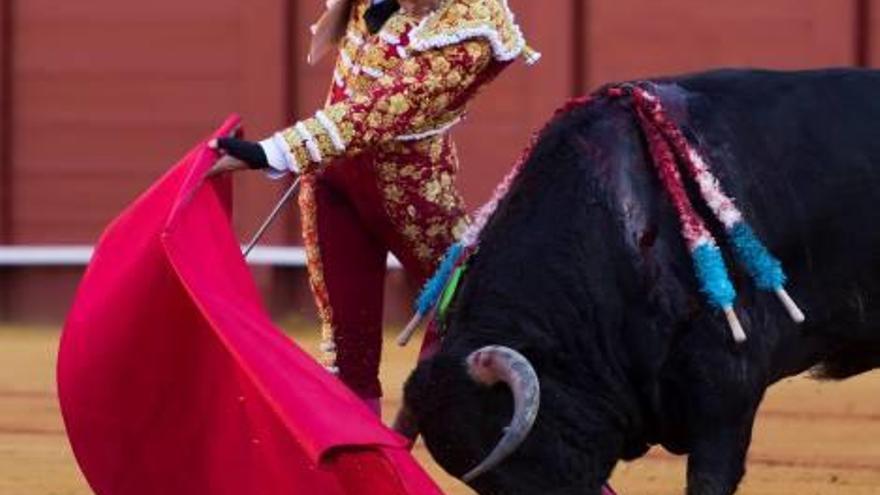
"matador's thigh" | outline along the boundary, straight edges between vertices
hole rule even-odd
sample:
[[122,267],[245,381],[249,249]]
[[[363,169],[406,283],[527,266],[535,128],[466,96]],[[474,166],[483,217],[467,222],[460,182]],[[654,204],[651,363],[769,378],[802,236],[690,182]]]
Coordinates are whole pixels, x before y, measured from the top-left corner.
[[389,248],[402,263],[410,276],[421,285],[433,273],[449,246],[461,237],[469,224],[463,201],[455,183],[458,166],[458,160],[454,144],[448,136],[442,135],[420,141],[418,144],[377,154],[374,166],[377,185],[389,227],[382,235]]

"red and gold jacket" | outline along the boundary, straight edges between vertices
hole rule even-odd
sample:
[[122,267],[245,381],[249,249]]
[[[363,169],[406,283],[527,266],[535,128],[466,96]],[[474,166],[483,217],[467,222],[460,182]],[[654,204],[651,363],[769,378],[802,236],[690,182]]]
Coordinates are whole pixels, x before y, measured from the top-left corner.
[[406,155],[411,164],[414,153],[422,158],[422,164],[431,165],[441,159],[438,152],[447,131],[463,118],[468,103],[482,86],[491,81],[505,67],[520,55],[535,58],[536,53],[528,49],[506,0],[444,0],[438,10],[421,20],[401,11],[392,16],[378,33],[371,35],[363,19],[370,0],[352,0],[347,29],[339,44],[339,55],[327,104],[311,118],[301,121],[280,133],[289,149],[292,167],[301,173],[310,173],[339,158],[356,155],[366,150],[379,151],[389,160],[396,154]]

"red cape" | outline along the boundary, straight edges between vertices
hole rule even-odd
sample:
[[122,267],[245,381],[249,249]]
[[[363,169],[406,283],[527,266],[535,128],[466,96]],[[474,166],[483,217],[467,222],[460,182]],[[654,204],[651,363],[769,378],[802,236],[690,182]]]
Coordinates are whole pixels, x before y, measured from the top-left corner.
[[[230,226],[231,187],[228,178],[203,180],[217,156],[202,143],[121,214],[105,231],[82,282],[64,330],[59,353],[58,382],[60,401],[68,434],[79,464],[97,495],[295,494],[442,494],[407,451],[404,440],[383,426],[355,395],[280,332],[268,318]],[[239,121],[231,117],[214,135],[226,135]]]

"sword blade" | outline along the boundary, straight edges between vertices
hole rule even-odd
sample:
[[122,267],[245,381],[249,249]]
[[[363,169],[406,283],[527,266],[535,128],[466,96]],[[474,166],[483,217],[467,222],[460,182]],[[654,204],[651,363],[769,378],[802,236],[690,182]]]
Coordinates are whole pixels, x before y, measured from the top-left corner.
[[259,228],[243,251],[243,255],[246,259],[259,242],[265,233],[280,213],[282,209],[299,188],[301,177],[297,177],[290,186],[278,202],[270,214]]

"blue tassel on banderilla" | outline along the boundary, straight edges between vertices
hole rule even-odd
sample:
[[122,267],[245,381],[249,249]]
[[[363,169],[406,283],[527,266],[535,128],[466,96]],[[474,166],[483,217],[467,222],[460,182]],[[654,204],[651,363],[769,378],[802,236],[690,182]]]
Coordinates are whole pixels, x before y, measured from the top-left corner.
[[466,253],[465,247],[460,241],[450,246],[434,275],[428,280],[422,289],[415,303],[415,313],[413,317],[398,337],[397,341],[399,345],[403,346],[407,344],[415,332],[437,305],[462,258]]
[[[759,289],[774,292],[779,298],[794,321],[801,324],[806,317],[785,291],[786,277],[780,261],[774,257],[745,222],[739,221],[726,231],[735,258],[745,269]],[[741,342],[745,340],[745,334],[732,309],[736,298],[736,292],[728,275],[721,251],[717,245],[708,242],[698,245],[692,252],[693,261],[698,282],[701,290],[711,305],[724,310],[736,341]]]

